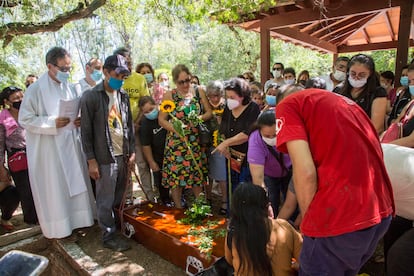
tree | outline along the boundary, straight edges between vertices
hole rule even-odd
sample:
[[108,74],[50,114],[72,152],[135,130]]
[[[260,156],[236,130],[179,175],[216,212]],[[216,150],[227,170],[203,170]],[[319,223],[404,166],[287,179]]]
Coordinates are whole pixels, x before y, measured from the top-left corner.
[[[47,32],[56,32],[66,24],[72,21],[92,16],[93,12],[105,4],[107,0],[95,0],[89,3],[87,0],[77,2],[76,6],[72,6],[76,1],[49,1],[45,3],[42,1],[12,1],[2,0],[1,5],[0,13],[3,17],[3,21],[6,24],[0,25],[0,38],[3,42],[3,47],[7,46],[16,36]],[[24,21],[13,21],[16,19],[22,20]],[[60,9],[62,8],[68,8],[68,10]],[[46,20],[41,20],[45,17],[46,15]],[[57,11],[62,13],[55,14]],[[48,14],[52,14],[52,16],[47,16]],[[54,8],[58,6],[59,8]]]

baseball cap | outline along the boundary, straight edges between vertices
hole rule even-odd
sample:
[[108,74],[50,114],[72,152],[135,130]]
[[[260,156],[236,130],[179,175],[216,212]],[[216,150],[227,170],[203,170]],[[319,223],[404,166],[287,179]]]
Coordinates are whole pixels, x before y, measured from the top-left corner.
[[127,66],[126,61],[124,57],[118,54],[119,55],[112,55],[106,58],[103,67],[106,68],[114,70],[118,74],[123,74],[130,75],[130,72]]

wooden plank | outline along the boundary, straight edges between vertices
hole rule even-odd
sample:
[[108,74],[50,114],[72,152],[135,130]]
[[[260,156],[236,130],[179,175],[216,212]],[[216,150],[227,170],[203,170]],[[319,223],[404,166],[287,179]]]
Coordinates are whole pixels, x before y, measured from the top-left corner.
[[406,1],[402,0],[394,0],[390,2],[389,0],[362,1],[358,0],[350,0],[346,2],[346,6],[340,7],[331,7],[327,6],[327,11],[323,17],[318,9],[308,8],[276,15],[269,16],[261,20],[261,26],[273,30],[279,28],[284,28],[293,24],[306,23],[310,24],[316,21],[324,21],[328,19],[339,19],[347,16],[365,14],[371,13],[377,11],[381,11],[389,9],[391,7],[399,6]]
[[279,29],[274,33],[278,35],[277,36],[285,38],[291,40],[292,42],[296,42],[305,46],[305,47],[309,47],[326,53],[334,53],[338,50],[337,49],[336,45],[333,44],[319,39],[305,33],[302,33],[298,30],[296,30],[292,28],[282,28],[284,29]]
[[[388,41],[390,42],[385,42],[375,43],[360,45],[342,45],[338,46],[338,53],[347,53],[358,52],[369,51],[382,50],[393,49],[397,48],[399,42],[395,41]],[[410,39],[410,47],[414,47],[414,41]]]
[[402,68],[408,61],[408,54],[409,40],[413,15],[413,0],[406,0],[404,4],[401,5],[400,14],[400,18],[398,36],[398,41],[396,58],[395,73],[395,87],[397,87],[401,84],[399,82],[401,74]]
[[392,41],[396,40],[395,39],[395,35],[391,25],[391,23],[389,15],[387,11],[385,11],[384,13],[383,11],[383,16],[384,16],[387,27],[391,40]]
[[347,36],[343,37],[339,43],[335,43],[335,44],[340,45],[345,44],[347,40],[351,37],[356,33],[363,30],[366,26],[375,20],[380,16],[383,14],[380,12],[373,14],[373,16],[372,17],[368,17],[368,20],[364,22],[361,22],[361,24],[358,24],[357,30],[354,33],[346,35]]
[[[345,17],[341,19],[335,20],[328,20],[324,22],[325,26],[323,27],[322,27],[314,32],[310,33],[310,35],[317,37],[319,37],[319,34],[323,32],[328,32],[328,33],[333,30],[333,27],[343,24],[348,25],[347,21],[356,21],[361,20],[359,19],[366,16],[364,15],[358,15],[360,16],[350,17]],[[331,23],[329,21],[335,21]],[[316,23],[320,24],[319,22]],[[340,28],[342,27],[337,27]]]
[[260,69],[260,80],[263,85],[270,77],[270,73],[269,75],[270,69],[270,31],[267,29],[261,28],[260,35],[260,54],[261,58]]
[[357,19],[353,20],[347,24],[334,30],[332,30],[323,35],[318,37],[318,38],[323,40],[329,37],[334,38],[336,34],[340,33],[341,34],[348,32],[350,30],[354,30],[360,26],[366,25],[365,24],[365,23],[370,21],[370,19],[371,19],[377,15],[378,14],[371,14],[367,16],[365,15]]

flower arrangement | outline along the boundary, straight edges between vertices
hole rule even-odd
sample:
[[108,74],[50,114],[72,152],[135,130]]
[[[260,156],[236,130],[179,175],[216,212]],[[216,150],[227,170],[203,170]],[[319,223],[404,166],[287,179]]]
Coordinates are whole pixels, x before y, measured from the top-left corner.
[[172,113],[176,110],[179,111],[184,111],[184,114],[186,114],[189,120],[193,125],[194,127],[198,127],[201,124],[203,124],[203,120],[199,116],[196,111],[196,110],[192,105],[188,106],[181,106],[177,107],[173,101],[169,100],[164,100],[160,106],[160,112],[168,113],[172,120],[172,124],[174,129],[177,133],[183,140],[191,155],[192,160],[194,163],[201,177],[203,176],[201,169],[198,165],[188,141],[187,136],[192,131],[188,129],[186,125],[176,116]]
[[226,234],[226,230],[218,227],[221,223],[220,221],[216,220],[210,220],[206,221],[205,219],[211,215],[211,206],[208,205],[204,195],[202,192],[197,199],[195,199],[191,207],[183,213],[187,216],[177,222],[179,223],[192,225],[188,232],[188,235],[194,237],[194,242],[198,247],[201,253],[205,253],[209,259],[210,258],[212,251],[214,243],[214,239],[220,237],[224,237]]

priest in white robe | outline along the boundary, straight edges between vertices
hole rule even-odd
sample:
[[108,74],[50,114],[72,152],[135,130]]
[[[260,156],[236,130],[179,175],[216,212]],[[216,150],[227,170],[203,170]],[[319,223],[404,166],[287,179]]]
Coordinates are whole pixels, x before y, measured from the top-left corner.
[[[38,81],[31,85],[26,92],[19,111],[19,122],[26,131],[27,155],[30,181],[35,205],[43,235],[48,238],[63,238],[71,235],[73,229],[91,226],[94,222],[93,217],[89,178],[86,160],[82,152],[79,136],[80,119],[75,111],[70,114],[76,107],[76,101],[80,96],[80,90],[68,82],[71,69],[71,56],[64,48],[54,47],[46,54],[46,63],[49,70],[41,76]],[[65,115],[61,115],[64,104],[73,99],[72,108],[67,108]]]

